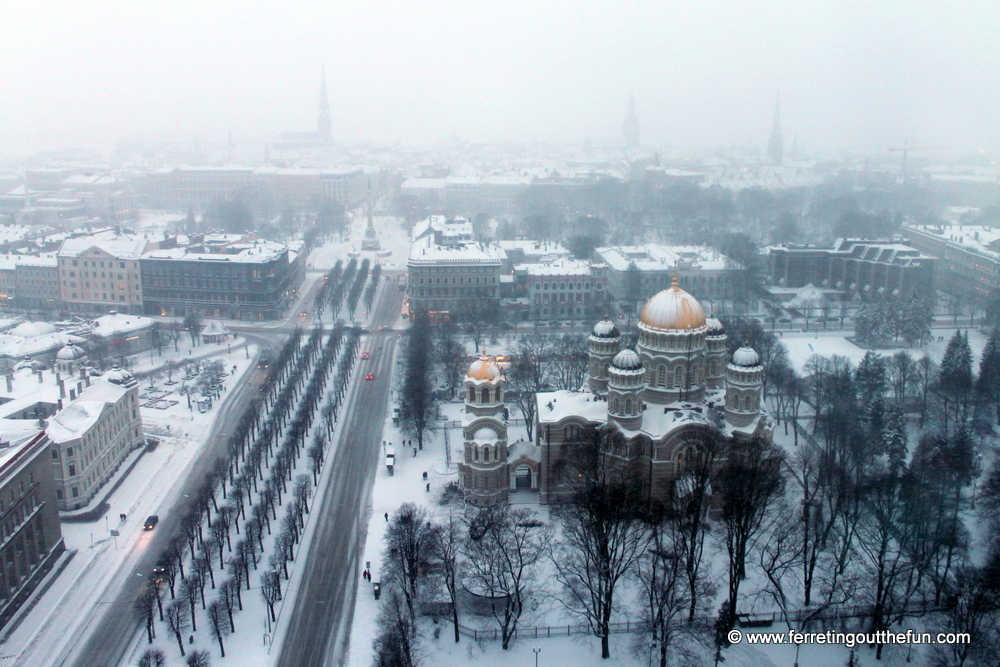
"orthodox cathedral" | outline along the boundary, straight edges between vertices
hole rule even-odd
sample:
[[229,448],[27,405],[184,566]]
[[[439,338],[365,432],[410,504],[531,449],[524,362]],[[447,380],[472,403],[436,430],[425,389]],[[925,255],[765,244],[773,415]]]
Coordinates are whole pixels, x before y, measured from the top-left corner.
[[762,405],[763,368],[758,354],[750,347],[741,347],[727,360],[727,336],[719,320],[708,318],[698,300],[679,287],[675,276],[671,287],[653,296],[641,310],[637,349],[622,346],[622,337],[616,325],[607,320],[596,323],[589,338],[589,364],[586,390],[545,392],[536,394],[535,442],[508,443],[503,370],[495,358],[484,355],[473,363],[465,377],[464,460],[459,465],[460,480],[470,501],[483,506],[504,501],[513,489],[537,490],[541,504],[561,501],[571,490],[561,482],[561,470],[571,461],[584,433],[606,424],[622,436],[615,454],[639,473],[646,495],[666,501],[674,492],[674,480],[683,475],[691,446],[719,436],[740,442],[756,437],[771,439],[773,425]]

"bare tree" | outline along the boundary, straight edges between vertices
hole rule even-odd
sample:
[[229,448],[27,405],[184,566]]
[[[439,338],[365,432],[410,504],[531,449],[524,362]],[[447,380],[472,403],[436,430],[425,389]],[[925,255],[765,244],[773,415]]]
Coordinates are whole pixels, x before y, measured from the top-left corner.
[[148,643],[152,644],[155,635],[154,626],[156,607],[157,602],[154,595],[147,587],[140,594],[134,602],[134,611],[137,619],[145,625],[148,638]]
[[609,429],[598,431],[591,447],[581,447],[579,466],[573,479],[574,490],[572,500],[555,512],[562,525],[562,538],[552,553],[556,576],[564,591],[563,604],[569,612],[584,619],[595,636],[601,638],[602,658],[610,657],[609,638],[611,617],[618,585],[648,547],[649,534],[644,521],[645,500],[638,480],[606,453],[615,449],[620,436]]
[[429,520],[426,510],[411,503],[404,503],[392,516],[385,534],[386,550],[385,562],[386,582],[397,585],[403,593],[411,618],[415,618],[415,606],[418,595],[418,587],[421,573],[431,558],[436,532]]
[[176,639],[182,656],[186,655],[185,654],[183,643],[182,634],[188,627],[188,605],[182,600],[175,600],[166,607],[165,618],[168,627]]
[[388,590],[383,603],[380,608],[376,623],[377,630],[374,642],[375,664],[397,667],[412,667],[416,664],[415,655],[415,632],[414,621],[409,613],[404,597],[394,588]]
[[518,622],[523,611],[527,591],[534,581],[536,566],[545,552],[549,541],[547,528],[541,524],[530,510],[524,509],[513,510],[507,503],[482,509],[469,523],[469,537],[464,546],[468,571],[466,578],[467,586],[490,601],[492,613],[500,628],[503,650],[508,649],[517,629]]
[[189,619],[192,625],[192,630],[197,632],[196,617],[196,611],[195,607],[199,598],[199,584],[196,577],[192,575],[182,580],[179,593],[178,600],[187,604],[190,610]]
[[280,598],[280,577],[276,571],[270,571],[261,574],[261,595],[267,606],[272,622],[276,621],[276,617],[274,611],[274,605]]
[[207,613],[212,637],[218,641],[220,648],[221,656],[225,658],[224,638],[230,630],[230,625],[227,621],[227,609],[225,604],[219,600],[215,600],[208,606]]
[[746,576],[746,558],[762,531],[772,503],[782,493],[783,483],[781,468],[784,460],[780,449],[765,440],[755,438],[749,442],[730,449],[728,459],[718,477],[722,498],[721,519],[725,532],[726,549],[728,556],[729,610],[731,619],[735,619],[737,612],[738,595],[741,582]]
[[186,661],[186,667],[210,667],[211,661],[208,652],[201,650],[196,650],[187,656]]
[[167,662],[165,653],[159,649],[147,649],[141,655],[137,663],[138,667],[166,667]]
[[536,408],[536,394],[542,391],[548,386],[550,371],[550,360],[553,351],[552,340],[546,336],[525,336],[520,337],[514,352],[515,359],[508,374],[508,389],[512,392],[515,402],[523,416],[529,440],[533,439],[533,430]]
[[692,646],[688,640],[693,639],[695,626],[680,621],[690,608],[706,613],[713,593],[712,587],[703,576],[697,578],[693,600],[688,586],[686,562],[689,544],[689,518],[682,513],[667,510],[662,512],[652,521],[650,547],[637,561],[635,575],[640,591],[640,599],[649,640],[657,647],[660,667],[666,667],[669,654],[683,658],[694,658],[690,654]]
[[450,512],[447,523],[439,527],[436,533],[432,548],[433,557],[440,564],[442,577],[451,602],[455,642],[459,643],[460,639],[458,616],[458,598],[459,588],[458,572],[460,565],[459,558],[463,544],[461,530],[462,523],[455,521]]

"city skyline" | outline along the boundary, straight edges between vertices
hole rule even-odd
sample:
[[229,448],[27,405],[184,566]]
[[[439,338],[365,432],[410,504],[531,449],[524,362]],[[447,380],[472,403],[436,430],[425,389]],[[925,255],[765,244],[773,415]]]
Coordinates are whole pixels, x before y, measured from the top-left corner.
[[781,93],[784,142],[822,150],[883,149],[914,135],[918,145],[993,150],[1000,136],[989,111],[998,105],[997,45],[991,34],[999,9],[980,2],[939,11],[926,4],[821,3],[805,9],[787,2],[752,8],[713,4],[669,6],[635,4],[622,8],[513,4],[504,12],[441,1],[425,5],[420,13],[398,4],[356,10],[340,7],[259,8],[253,13],[235,5],[147,7],[35,5],[8,9],[8,57],[0,66],[9,93],[0,128],[0,154],[5,157],[71,146],[106,148],[131,140],[223,140],[231,129],[240,141],[268,141],[287,131],[315,127],[319,73],[325,67],[334,142],[401,141],[406,144],[439,143],[454,135],[474,141],[601,142],[618,136],[630,94],[634,93],[644,146],[710,147],[751,143],[766,147],[776,93]]

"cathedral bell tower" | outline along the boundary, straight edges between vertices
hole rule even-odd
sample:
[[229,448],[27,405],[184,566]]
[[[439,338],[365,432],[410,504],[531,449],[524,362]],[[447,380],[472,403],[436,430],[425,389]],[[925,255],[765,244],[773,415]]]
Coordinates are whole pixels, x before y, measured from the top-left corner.
[[752,424],[761,412],[762,382],[764,369],[757,352],[748,346],[743,346],[735,352],[727,368],[726,386],[725,419],[728,428],[744,429]]
[[588,341],[589,354],[588,365],[588,389],[596,395],[606,396],[608,392],[608,373],[612,360],[621,348],[621,337],[617,325],[606,319],[597,323],[594,327]]
[[465,376],[465,416],[463,420],[464,460],[459,465],[459,478],[469,501],[476,505],[491,505],[507,500],[509,492],[507,453],[507,422],[504,392],[505,377],[495,358],[487,355],[484,350],[483,355],[473,362]]

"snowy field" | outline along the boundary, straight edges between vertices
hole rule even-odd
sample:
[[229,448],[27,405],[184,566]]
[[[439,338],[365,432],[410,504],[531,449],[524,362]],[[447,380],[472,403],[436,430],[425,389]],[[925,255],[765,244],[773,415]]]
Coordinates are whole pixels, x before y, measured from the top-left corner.
[[[856,367],[867,351],[846,339],[849,334],[844,332],[779,332],[779,340],[786,346],[792,366],[801,374],[808,360],[814,353],[826,356],[839,355],[849,358]],[[931,330],[933,341],[923,347],[899,348],[879,350],[873,350],[883,356],[890,356],[900,351],[908,351],[916,360],[927,354],[938,363],[942,357],[948,341],[958,329],[952,328],[943,329],[936,328]],[[973,360],[974,368],[978,367],[979,358],[989,336],[976,329],[960,328],[964,332],[968,332],[969,342],[974,356]]]

